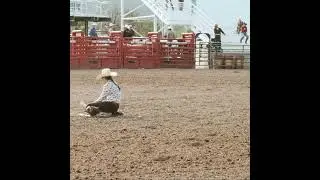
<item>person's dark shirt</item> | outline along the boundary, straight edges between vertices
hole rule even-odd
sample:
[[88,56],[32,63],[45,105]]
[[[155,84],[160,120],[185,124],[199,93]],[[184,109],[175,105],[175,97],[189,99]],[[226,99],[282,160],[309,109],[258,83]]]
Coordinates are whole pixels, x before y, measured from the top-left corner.
[[93,37],[96,37],[97,35],[95,27],[94,29],[93,27],[90,31],[89,35]]
[[214,34],[217,35],[221,35],[221,33],[225,35],[224,31],[220,28],[218,27],[219,28],[214,28]]
[[131,29],[125,29],[124,32],[124,37],[133,37],[134,35],[134,31]]

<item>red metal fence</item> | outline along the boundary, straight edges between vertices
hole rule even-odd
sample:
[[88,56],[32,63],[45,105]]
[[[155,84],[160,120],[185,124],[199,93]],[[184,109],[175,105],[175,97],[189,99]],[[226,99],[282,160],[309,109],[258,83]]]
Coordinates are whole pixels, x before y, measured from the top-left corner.
[[121,58],[122,60],[122,48],[121,43],[122,41],[121,36],[111,36],[109,37],[71,37],[70,46],[70,65],[71,69],[92,69],[108,67],[111,68],[122,68]]
[[195,38],[193,33],[183,33],[181,39],[162,39],[160,42],[160,34],[152,32],[148,33],[148,37],[140,38],[123,38],[122,33],[117,31],[110,33],[110,37],[70,37],[70,65],[71,69],[91,69],[106,68],[106,67],[115,69],[120,68],[159,68],[164,67],[171,68],[194,68],[195,64],[194,56],[195,46]]

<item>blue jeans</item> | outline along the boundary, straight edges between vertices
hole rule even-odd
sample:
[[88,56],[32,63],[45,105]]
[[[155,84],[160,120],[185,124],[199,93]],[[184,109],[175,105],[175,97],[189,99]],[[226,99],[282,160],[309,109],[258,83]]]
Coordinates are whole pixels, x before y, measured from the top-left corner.
[[242,34],[241,32],[242,36],[240,40],[240,43],[242,43],[243,38],[246,37],[245,43],[247,44],[247,42],[249,38],[249,37],[246,32],[242,32]]

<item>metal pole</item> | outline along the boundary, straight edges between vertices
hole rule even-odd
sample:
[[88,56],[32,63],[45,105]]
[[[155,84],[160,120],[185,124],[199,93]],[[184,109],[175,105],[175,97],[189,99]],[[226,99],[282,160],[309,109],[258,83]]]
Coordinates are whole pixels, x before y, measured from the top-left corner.
[[141,19],[152,18],[155,16],[153,15],[148,15],[146,16],[142,16],[134,17],[130,17],[122,18],[125,20],[134,20]]
[[89,32],[88,24],[88,20],[85,20],[85,36],[88,36],[88,30]]
[[153,29],[153,32],[157,32],[157,17],[158,16],[154,15]]
[[242,47],[242,54],[244,54],[244,44]]
[[132,10],[131,10],[125,14],[123,15],[126,16],[135,11],[145,5],[143,4],[141,5],[140,5]]
[[165,35],[166,35],[168,27],[168,25],[166,24],[164,24],[164,30],[163,28],[164,32],[163,30],[164,34]]
[[123,1],[125,0],[121,0],[121,21],[120,19],[121,23],[121,26],[120,24],[121,28],[121,31],[124,31],[124,18],[123,20],[124,16],[124,2]]

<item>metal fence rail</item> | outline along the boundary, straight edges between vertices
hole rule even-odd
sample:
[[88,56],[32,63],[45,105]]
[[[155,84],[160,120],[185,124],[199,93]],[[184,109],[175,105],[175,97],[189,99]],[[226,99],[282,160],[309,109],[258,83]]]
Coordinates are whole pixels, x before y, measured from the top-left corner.
[[207,42],[197,41],[195,48],[195,57],[196,69],[213,69],[211,68],[220,69],[248,69],[250,66],[250,47],[251,46],[247,45],[226,44]]

